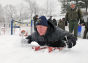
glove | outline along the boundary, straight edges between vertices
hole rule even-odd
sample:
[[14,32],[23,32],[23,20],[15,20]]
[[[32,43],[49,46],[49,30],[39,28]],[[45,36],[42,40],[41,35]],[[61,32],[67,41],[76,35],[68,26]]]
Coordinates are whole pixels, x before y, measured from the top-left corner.
[[69,40],[65,43],[67,43],[67,47],[70,48],[72,48],[73,44],[71,41],[72,40]]
[[29,36],[25,38],[27,39],[29,44],[32,42],[31,36]]
[[76,45],[76,42],[77,38],[76,37],[71,35],[71,36],[67,38],[67,42],[68,48],[71,48]]
[[76,45],[77,37],[73,36],[75,35],[71,35],[67,37],[67,43],[71,43],[69,45],[75,46]]
[[71,48],[76,45],[76,39],[70,39],[66,42],[68,46],[68,48]]
[[75,37],[73,36],[71,40],[71,41],[73,44],[74,47],[76,45],[77,37]]

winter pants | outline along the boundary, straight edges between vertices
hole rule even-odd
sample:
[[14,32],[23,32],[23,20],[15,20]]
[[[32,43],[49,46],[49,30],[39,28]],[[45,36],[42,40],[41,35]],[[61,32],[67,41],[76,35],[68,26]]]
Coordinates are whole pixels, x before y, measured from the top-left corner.
[[77,37],[78,29],[78,22],[76,21],[70,21],[69,24],[69,32],[72,33],[74,29],[74,36]]

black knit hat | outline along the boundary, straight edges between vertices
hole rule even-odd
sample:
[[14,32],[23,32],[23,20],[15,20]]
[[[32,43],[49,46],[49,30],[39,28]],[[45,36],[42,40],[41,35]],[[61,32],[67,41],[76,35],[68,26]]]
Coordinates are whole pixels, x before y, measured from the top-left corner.
[[39,25],[48,26],[48,21],[45,16],[43,16],[39,17],[40,18],[36,21],[36,25]]

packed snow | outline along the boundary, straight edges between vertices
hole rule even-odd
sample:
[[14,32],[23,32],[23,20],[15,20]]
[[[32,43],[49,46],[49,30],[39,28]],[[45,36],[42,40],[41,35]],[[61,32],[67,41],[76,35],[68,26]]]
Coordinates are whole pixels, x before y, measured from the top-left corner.
[[21,41],[22,39],[21,35],[20,37],[19,34],[9,35],[11,34],[1,34],[0,37],[0,63],[88,63],[88,45],[87,47],[88,43],[88,40],[86,39],[78,38],[77,43],[78,44],[74,47],[70,49],[63,49],[62,51],[56,50],[50,53],[49,53],[47,49],[44,49],[40,51],[34,51],[31,46],[32,45],[36,45],[36,44],[34,41],[32,44],[26,45],[22,45]]

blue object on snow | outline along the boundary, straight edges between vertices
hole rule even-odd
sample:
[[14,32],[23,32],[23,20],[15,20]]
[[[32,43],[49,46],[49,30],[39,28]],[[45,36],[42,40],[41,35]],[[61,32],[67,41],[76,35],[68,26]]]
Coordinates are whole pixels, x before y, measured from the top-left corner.
[[81,35],[82,26],[78,26],[78,36],[82,36]]

